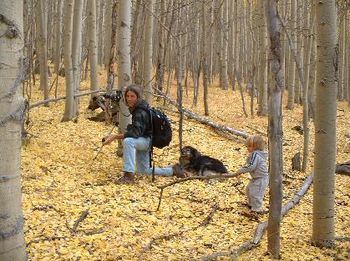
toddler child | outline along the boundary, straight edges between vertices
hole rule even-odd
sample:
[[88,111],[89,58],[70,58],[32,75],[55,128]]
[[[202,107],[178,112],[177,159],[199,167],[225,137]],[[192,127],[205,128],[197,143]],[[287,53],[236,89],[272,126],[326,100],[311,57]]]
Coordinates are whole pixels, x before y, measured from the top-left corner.
[[248,199],[248,204],[252,211],[260,213],[263,212],[263,199],[269,182],[267,160],[267,153],[264,149],[265,145],[263,138],[258,135],[253,136],[249,136],[246,140],[246,146],[250,154],[247,158],[246,165],[240,168],[236,173],[238,175],[249,172],[252,178],[248,185],[247,184],[246,192]]

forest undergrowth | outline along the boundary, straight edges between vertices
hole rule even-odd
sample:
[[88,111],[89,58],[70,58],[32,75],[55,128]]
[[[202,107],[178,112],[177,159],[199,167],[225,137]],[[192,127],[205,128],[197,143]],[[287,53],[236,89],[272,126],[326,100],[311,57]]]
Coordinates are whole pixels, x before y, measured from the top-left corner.
[[[24,230],[29,260],[197,260],[213,253],[227,251],[238,248],[244,242],[252,238],[257,224],[267,220],[268,214],[261,215],[257,220],[246,215],[245,196],[239,192],[244,190],[249,181],[248,175],[240,177],[241,184],[237,186],[237,179],[202,181],[190,181],[169,187],[164,190],[161,207],[156,212],[160,190],[156,187],[177,179],[175,178],[156,177],[155,183],[148,176],[138,176],[134,185],[115,185],[114,180],[119,177],[122,169],[122,160],[115,155],[117,143],[101,148],[101,140],[113,127],[104,123],[91,121],[87,118],[99,113],[87,110],[88,96],[80,98],[80,114],[76,122],[61,122],[64,110],[64,101],[30,109],[28,126],[29,138],[22,148],[22,185],[25,226]],[[350,241],[337,241],[335,249],[321,249],[311,246],[310,241],[312,230],[312,185],[299,204],[283,218],[281,229],[282,260],[350,260]],[[234,171],[244,164],[247,152],[242,139],[238,137],[227,138],[211,128],[185,117],[183,129],[183,144],[195,147],[202,153],[222,160],[230,171]],[[239,92],[221,89],[211,85],[209,92],[209,118],[215,122],[249,134],[262,134],[267,140],[267,117],[245,117]],[[313,123],[310,121],[310,159],[306,173],[291,170],[291,159],[297,151],[302,153],[303,136],[292,128],[302,125],[302,107],[297,105],[293,111],[283,109],[283,156],[284,162],[283,203],[288,202],[299,189],[307,176],[311,175],[313,162]],[[349,176],[336,175],[335,205],[336,209],[335,229],[337,237],[345,238],[350,236],[350,195]],[[339,102],[337,113],[337,163],[350,160],[350,110],[346,103]],[[179,117],[175,107],[168,105],[163,109],[171,119],[174,133],[173,141],[169,147],[155,151],[155,160],[158,167],[176,163],[179,157],[178,122]],[[270,260],[267,254],[266,233],[259,246],[243,254],[239,260]],[[203,105],[200,101],[196,107],[192,107],[192,88],[184,98],[184,107],[203,116]],[[32,95],[32,102],[43,99],[36,91]],[[64,97],[63,84],[57,92]],[[155,101],[153,105],[161,106],[162,101]],[[83,89],[88,90],[87,82],[82,84]],[[263,203],[268,207],[268,194]],[[249,112],[249,99],[246,95],[247,108]]]

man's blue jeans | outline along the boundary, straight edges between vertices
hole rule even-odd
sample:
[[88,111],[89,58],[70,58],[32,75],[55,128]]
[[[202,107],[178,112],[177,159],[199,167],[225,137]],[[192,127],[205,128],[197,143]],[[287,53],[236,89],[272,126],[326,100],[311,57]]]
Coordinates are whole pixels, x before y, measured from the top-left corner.
[[[153,170],[150,166],[150,143],[151,139],[143,137],[135,138],[128,137],[123,139],[123,163],[124,161],[123,171],[128,172],[134,173],[136,172],[147,175],[152,175],[152,170]],[[155,168],[155,175],[166,176],[173,176],[173,170],[171,166],[168,167],[160,168]]]

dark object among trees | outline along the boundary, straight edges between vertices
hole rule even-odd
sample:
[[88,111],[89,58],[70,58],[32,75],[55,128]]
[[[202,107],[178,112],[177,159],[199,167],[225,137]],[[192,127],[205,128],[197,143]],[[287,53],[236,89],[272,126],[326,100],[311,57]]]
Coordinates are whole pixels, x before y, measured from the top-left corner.
[[350,176],[350,161],[348,161],[344,163],[336,164],[336,166],[335,173],[340,174],[342,174]]
[[302,167],[301,169],[301,156],[300,152],[299,152],[295,154],[292,159],[292,170],[294,170],[301,171]]
[[196,172],[198,176],[203,176],[205,170],[213,171],[219,173],[228,173],[228,171],[221,161],[217,159],[208,156],[202,155],[199,151],[194,148],[190,146],[185,146],[185,147],[181,149],[180,164],[185,170],[190,171],[194,171]]

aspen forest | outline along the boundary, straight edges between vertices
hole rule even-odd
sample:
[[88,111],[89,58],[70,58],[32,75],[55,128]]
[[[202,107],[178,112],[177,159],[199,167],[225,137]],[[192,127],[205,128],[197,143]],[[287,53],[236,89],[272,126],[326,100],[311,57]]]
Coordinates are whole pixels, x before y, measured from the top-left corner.
[[[0,0],[0,261],[45,260],[310,260],[350,260],[350,0],[104,0]],[[123,146],[121,140],[104,147],[102,140],[111,133],[125,133],[133,120],[122,91],[131,84],[142,86],[142,98],[150,105],[165,113],[171,122],[172,138],[169,146],[153,149],[151,161],[156,167],[181,165],[180,149],[191,145],[202,154],[220,160],[229,172],[222,174],[209,172],[202,176],[186,168],[184,177],[135,174],[135,182],[131,184],[117,184],[123,170]],[[252,177],[247,173],[237,176],[237,172],[247,161],[249,147],[245,140],[252,135],[260,135],[266,143],[269,182],[263,201],[263,211],[255,212],[247,207],[248,186]]]

